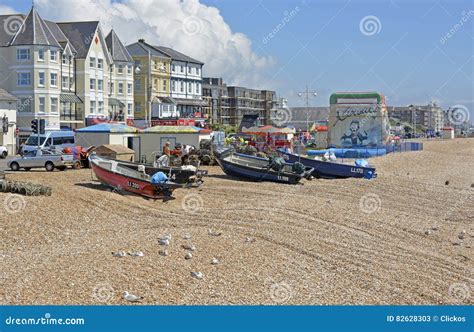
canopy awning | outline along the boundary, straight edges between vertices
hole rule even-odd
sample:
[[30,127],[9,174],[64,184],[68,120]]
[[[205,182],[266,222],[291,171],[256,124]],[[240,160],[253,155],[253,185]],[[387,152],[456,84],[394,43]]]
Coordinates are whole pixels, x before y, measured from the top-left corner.
[[207,106],[209,105],[207,101],[194,99],[187,99],[177,98],[176,101],[178,105],[182,105],[197,106]]
[[119,100],[115,98],[109,98],[108,104],[110,105],[108,106],[118,106],[123,107],[126,105]]
[[153,102],[161,103],[166,104],[176,104],[175,100],[173,98],[169,97],[156,97]]
[[82,100],[76,95],[72,93],[61,93],[60,96],[60,102],[77,103],[82,103]]

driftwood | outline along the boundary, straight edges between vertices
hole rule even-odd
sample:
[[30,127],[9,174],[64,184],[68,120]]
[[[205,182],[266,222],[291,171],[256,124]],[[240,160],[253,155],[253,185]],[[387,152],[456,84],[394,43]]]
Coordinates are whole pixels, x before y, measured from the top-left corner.
[[0,192],[6,192],[13,193],[30,196],[37,196],[42,195],[51,196],[53,190],[49,187],[45,186],[28,182],[24,182],[5,180],[0,180]]

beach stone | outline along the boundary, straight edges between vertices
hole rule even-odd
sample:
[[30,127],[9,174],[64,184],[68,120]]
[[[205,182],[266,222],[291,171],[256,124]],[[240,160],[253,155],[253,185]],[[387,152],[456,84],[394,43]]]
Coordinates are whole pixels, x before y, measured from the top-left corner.
[[187,260],[192,259],[193,256],[192,255],[189,251],[185,256],[186,261]]
[[202,279],[203,277],[203,273],[198,271],[196,272],[191,272],[191,276],[197,279]]
[[219,260],[216,258],[212,258],[211,263],[212,265],[216,265],[219,264]]

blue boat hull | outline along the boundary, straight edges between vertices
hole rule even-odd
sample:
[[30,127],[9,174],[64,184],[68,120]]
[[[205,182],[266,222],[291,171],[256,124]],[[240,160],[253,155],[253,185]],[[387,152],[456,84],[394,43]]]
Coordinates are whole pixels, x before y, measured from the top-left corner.
[[[215,158],[221,168],[227,175],[235,177],[242,178],[253,181],[269,181],[290,184],[296,184],[303,178],[307,178],[311,176],[312,170],[310,167],[302,174],[298,174],[285,172],[278,172],[271,169],[267,169],[247,166],[228,161],[224,158],[230,152],[227,150],[222,153],[214,152]],[[246,158],[262,159],[264,158],[252,157],[254,156],[240,155]]]
[[368,179],[376,177],[376,172],[375,168],[369,167],[352,166],[352,165],[337,163],[323,161],[307,158],[292,154],[282,150],[277,150],[289,163],[299,162],[306,166],[314,168],[312,176],[319,178],[335,179],[336,178],[364,178]]

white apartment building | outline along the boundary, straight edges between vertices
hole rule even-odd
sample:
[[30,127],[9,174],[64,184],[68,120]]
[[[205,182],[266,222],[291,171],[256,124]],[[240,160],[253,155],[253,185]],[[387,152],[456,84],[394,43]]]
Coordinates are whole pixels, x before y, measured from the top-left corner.
[[[55,23],[46,21],[41,18],[33,7],[27,15],[8,15],[0,16],[0,75],[0,87],[6,90],[11,94],[18,98],[17,119],[17,126],[19,130],[20,142],[28,136],[30,132],[31,120],[40,117],[46,121],[46,130],[59,130],[61,126],[60,111],[62,104],[74,104],[81,102],[74,93],[74,66],[73,61],[75,50],[58,28]],[[16,30],[10,30],[9,22],[15,20],[21,23]]]
[[177,113],[181,117],[194,117],[197,113],[201,113],[202,107],[207,106],[207,102],[202,100],[202,71],[203,63],[177,51],[168,47],[159,46],[155,46],[155,48],[168,55],[171,57],[171,67],[170,78],[171,82],[170,93],[171,98],[175,101],[177,109]]
[[27,14],[0,15],[0,86],[18,99],[17,118],[20,139],[20,143],[29,136],[31,129],[31,120],[39,117],[46,120],[46,130],[73,129],[101,120],[118,120],[117,114],[124,114],[123,120],[133,117],[133,61],[114,32],[110,34],[110,46],[106,41],[98,21],[57,23],[44,20],[33,6]]
[[111,120],[122,121],[129,121],[134,119],[134,60],[120,40],[114,30],[111,30],[105,39],[108,50],[113,62],[110,66],[109,74],[110,78],[109,87],[109,117]]

